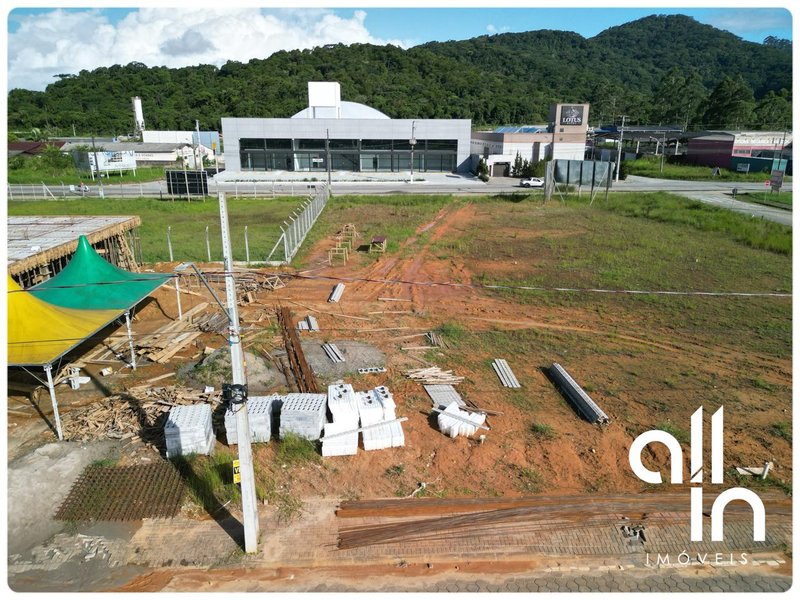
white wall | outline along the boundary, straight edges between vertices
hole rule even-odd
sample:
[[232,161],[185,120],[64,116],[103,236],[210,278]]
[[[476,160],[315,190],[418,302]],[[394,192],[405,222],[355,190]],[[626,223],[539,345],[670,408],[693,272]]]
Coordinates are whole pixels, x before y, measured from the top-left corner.
[[185,143],[192,144],[193,140],[193,131],[170,131],[144,130],[142,133],[142,141],[145,143]]

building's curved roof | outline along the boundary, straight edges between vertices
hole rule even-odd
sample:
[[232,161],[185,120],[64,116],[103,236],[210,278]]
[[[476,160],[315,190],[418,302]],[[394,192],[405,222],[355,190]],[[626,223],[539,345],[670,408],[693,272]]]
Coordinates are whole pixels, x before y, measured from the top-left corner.
[[[391,119],[387,115],[371,107],[360,103],[347,101],[341,101],[341,113],[340,118],[345,119]],[[311,108],[306,108],[295,114],[290,118],[312,118]]]

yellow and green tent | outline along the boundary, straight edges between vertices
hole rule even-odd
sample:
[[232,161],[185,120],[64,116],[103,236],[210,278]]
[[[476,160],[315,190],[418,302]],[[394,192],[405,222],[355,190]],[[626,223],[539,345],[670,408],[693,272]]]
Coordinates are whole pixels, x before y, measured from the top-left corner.
[[123,311],[118,309],[98,310],[80,310],[56,306],[35,297],[23,289],[8,275],[8,366],[27,366],[48,365],[119,317]]
[[91,245],[85,236],[80,236],[75,253],[69,263],[55,276],[27,290],[40,300],[62,307],[80,309],[114,309],[125,310],[133,307],[172,277],[168,274],[152,273],[136,273],[121,269],[113,265],[100,256]]

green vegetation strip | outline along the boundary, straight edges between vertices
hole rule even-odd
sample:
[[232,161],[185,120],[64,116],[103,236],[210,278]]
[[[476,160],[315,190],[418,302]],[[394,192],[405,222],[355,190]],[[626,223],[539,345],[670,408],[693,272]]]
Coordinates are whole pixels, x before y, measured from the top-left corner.
[[[150,198],[132,200],[88,198],[62,201],[29,201],[8,203],[8,214],[12,216],[25,215],[139,215],[143,223],[139,230],[143,259],[147,263],[168,261],[167,226],[172,227],[170,232],[174,261],[207,261],[205,229],[208,225],[212,261],[221,261],[221,235],[219,221],[219,206],[216,198],[193,202],[161,200]],[[244,227],[247,226],[251,262],[264,261],[280,235],[280,225],[301,202],[296,196],[270,199],[228,198],[228,207],[234,260],[245,261]],[[280,248],[275,253],[282,259],[283,254]]]

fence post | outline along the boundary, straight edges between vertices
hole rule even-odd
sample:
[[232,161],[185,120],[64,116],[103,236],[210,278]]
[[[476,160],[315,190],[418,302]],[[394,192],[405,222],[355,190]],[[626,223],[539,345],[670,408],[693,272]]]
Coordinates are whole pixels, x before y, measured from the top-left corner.
[[254,179],[253,184],[253,198],[256,198],[256,182]]
[[209,239],[209,228],[208,224],[205,228],[205,236],[206,240],[207,252],[208,262],[211,262],[210,237]]
[[250,260],[249,246],[248,233],[248,227],[247,224],[244,228],[244,236],[245,246],[246,258],[246,262],[249,266]]
[[143,184],[140,182],[139,186],[140,190],[140,198],[143,197],[144,197],[143,190]]
[[235,196],[238,200],[238,181],[236,181],[234,182],[235,188]]
[[173,254],[173,250],[171,242],[171,226],[168,226],[167,231],[167,239],[168,247],[170,262],[174,262]]

